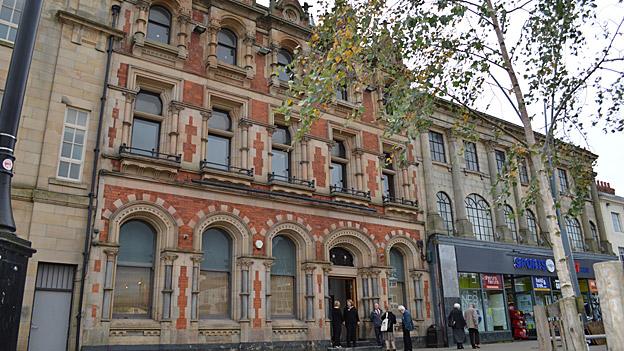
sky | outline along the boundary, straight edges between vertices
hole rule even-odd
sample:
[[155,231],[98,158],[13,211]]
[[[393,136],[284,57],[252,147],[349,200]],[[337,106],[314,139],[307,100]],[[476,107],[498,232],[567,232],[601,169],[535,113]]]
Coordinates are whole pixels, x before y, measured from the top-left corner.
[[[571,141],[599,156],[594,171],[598,173],[596,179],[610,183],[618,195],[624,196],[624,132],[614,133],[604,133],[600,127],[594,127],[586,130],[586,138],[579,133],[569,135]],[[509,121],[518,124],[519,120],[512,108],[500,91],[492,90],[484,93],[477,108],[492,115]],[[624,16],[624,3],[620,3],[616,0],[597,0],[597,11],[598,21],[613,30]],[[544,119],[535,117],[533,124],[534,131],[544,132]],[[590,40],[587,48],[590,55],[601,50],[602,45]],[[316,0],[300,0],[301,4],[306,1],[312,5],[311,13],[315,16],[319,7]],[[624,37],[620,37],[616,42],[616,48],[624,53]],[[583,29],[589,34],[600,33],[601,29],[594,27]],[[590,110],[593,99],[589,91],[586,98]],[[268,6],[269,0],[256,0],[261,4]],[[608,72],[604,75],[608,79]],[[584,124],[588,126],[592,124],[588,123]]]

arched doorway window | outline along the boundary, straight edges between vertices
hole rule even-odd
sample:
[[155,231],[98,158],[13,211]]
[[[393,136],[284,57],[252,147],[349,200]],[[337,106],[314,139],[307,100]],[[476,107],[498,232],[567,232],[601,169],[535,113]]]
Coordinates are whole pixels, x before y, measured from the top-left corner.
[[527,209],[526,212],[527,224],[528,230],[534,242],[537,243],[538,241],[538,229],[536,217],[532,211]]
[[478,240],[494,241],[494,233],[489,204],[480,196],[476,194],[470,194],[465,200],[465,204],[468,218],[472,225],[475,236]]
[[200,266],[199,295],[199,319],[216,318],[228,318],[230,314],[231,257],[232,245],[230,236],[222,230],[217,228],[210,228],[203,233],[202,238],[202,246],[203,258]]
[[392,267],[389,278],[389,297],[388,297],[390,308],[394,309],[398,308],[398,305],[407,305],[405,286],[405,267],[403,254],[397,248],[392,248],[390,251],[390,266]]
[[446,193],[442,192],[437,192],[437,204],[439,213],[443,220],[444,225],[446,230],[449,235],[452,235],[454,231],[454,225],[453,214],[452,210],[451,201],[449,197]]
[[516,224],[515,215],[513,210],[511,206],[505,204],[504,208],[504,212],[505,220],[506,224],[512,235],[513,241],[517,243],[518,235],[517,228]]
[[580,225],[577,219],[570,217],[566,217],[565,220],[566,224],[566,228],[567,234],[571,244],[573,251],[584,251],[584,247],[583,238]]
[[330,250],[330,260],[333,265],[353,267],[354,265],[354,259],[352,254],[347,250],[341,247],[335,247]]
[[154,267],[154,257],[156,237],[155,230],[146,222],[139,220],[132,220],[123,224],[120,229],[119,240],[119,249],[115,279],[113,306],[113,318],[151,318],[152,306],[152,291]]
[[274,261],[271,270],[271,316],[281,318],[295,317],[296,312],[296,302],[295,298],[296,284],[296,251],[295,244],[286,236],[280,235],[274,237],[272,241],[272,254]]

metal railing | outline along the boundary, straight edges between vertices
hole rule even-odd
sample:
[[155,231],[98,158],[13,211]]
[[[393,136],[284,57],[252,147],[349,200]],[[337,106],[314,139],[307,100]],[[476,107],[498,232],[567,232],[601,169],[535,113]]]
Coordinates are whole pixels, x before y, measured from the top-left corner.
[[182,162],[181,161],[181,155],[174,155],[162,153],[159,152],[155,149],[148,150],[129,146],[124,144],[120,146],[119,153],[122,154],[130,154],[134,155],[143,156],[156,159],[170,161],[178,163]]
[[282,175],[276,174],[272,172],[268,174],[268,181],[270,182],[274,181],[278,181],[287,183],[295,185],[306,186],[304,187],[314,188],[315,184],[314,180],[309,180],[299,179],[295,177],[286,176]]
[[413,207],[418,207],[418,202],[413,200],[406,199],[402,197],[401,198],[397,198],[393,196],[387,196],[383,195],[382,198],[384,204],[388,204],[391,203],[403,205]]
[[371,199],[370,191],[366,191],[357,190],[353,188],[345,188],[338,186],[330,185],[330,193],[333,194],[339,193],[364,198],[368,200],[372,200]]
[[202,169],[207,168],[215,170],[218,170],[231,173],[241,174],[245,175],[249,177],[253,177],[254,170],[253,168],[249,169],[242,168],[236,167],[226,164],[222,164],[208,161],[204,159],[204,160],[200,161],[200,168]]

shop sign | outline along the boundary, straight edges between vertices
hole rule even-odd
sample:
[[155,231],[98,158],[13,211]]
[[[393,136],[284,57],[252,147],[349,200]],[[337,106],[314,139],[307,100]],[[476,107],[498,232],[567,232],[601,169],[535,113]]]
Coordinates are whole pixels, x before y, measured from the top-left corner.
[[553,259],[543,259],[520,257],[514,257],[513,264],[514,264],[514,268],[519,269],[535,270],[553,273],[555,272],[555,265]]
[[535,291],[550,291],[551,289],[550,278],[546,277],[534,276],[532,277],[533,287]]
[[482,274],[481,276],[483,289],[492,290],[502,290],[503,286],[502,275],[496,274]]
[[574,262],[576,273],[582,273],[589,274],[590,272],[589,268],[584,266],[581,266],[579,262],[576,261]]
[[597,285],[595,280],[588,280],[589,286],[589,291],[592,293],[597,293],[598,291]]
[[561,290],[560,283],[559,279],[555,279],[555,290]]

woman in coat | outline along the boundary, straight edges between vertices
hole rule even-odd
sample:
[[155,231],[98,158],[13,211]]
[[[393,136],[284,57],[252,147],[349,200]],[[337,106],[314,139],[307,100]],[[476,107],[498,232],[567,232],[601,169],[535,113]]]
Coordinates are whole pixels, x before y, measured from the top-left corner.
[[337,347],[341,347],[340,342],[342,327],[344,319],[343,320],[343,315],[342,311],[340,307],[340,301],[336,300],[333,307],[331,315],[331,328],[332,346]]
[[357,308],[353,305],[353,301],[351,299],[347,299],[347,305],[344,311],[344,320],[347,332],[347,347],[356,347],[356,329],[359,322],[359,318]]
[[478,329],[479,321],[479,317],[478,312],[476,309],[475,304],[470,304],[468,309],[464,310],[464,317],[469,333],[469,337],[471,344],[472,348],[475,349],[480,348],[480,338]]
[[[382,330],[382,337],[385,343],[385,351],[396,351],[395,338],[393,333],[394,327],[396,323],[396,317],[393,313],[389,311],[385,311],[381,316],[382,324],[387,323],[387,327],[385,331]],[[387,319],[387,322],[383,321]]]
[[453,336],[455,341],[457,345],[457,349],[464,349],[463,344],[465,341],[465,332],[466,322],[463,315],[461,311],[461,307],[459,303],[455,303],[453,309],[450,313],[448,317],[448,326],[453,329]]

